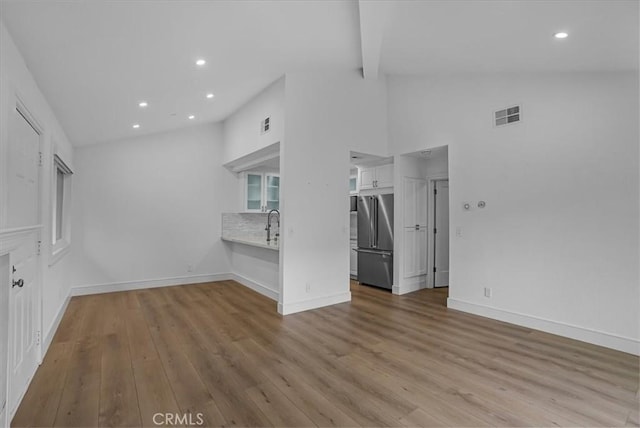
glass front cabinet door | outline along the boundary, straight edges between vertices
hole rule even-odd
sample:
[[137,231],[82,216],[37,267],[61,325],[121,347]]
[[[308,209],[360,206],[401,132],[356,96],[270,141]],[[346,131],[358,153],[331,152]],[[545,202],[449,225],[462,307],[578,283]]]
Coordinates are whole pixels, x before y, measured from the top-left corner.
[[265,202],[267,211],[274,209],[279,209],[279,184],[280,178],[278,175],[270,174],[265,174],[265,185],[266,195]]
[[270,173],[248,172],[245,175],[245,212],[267,212],[272,209],[279,209],[279,184],[280,178],[278,174]]

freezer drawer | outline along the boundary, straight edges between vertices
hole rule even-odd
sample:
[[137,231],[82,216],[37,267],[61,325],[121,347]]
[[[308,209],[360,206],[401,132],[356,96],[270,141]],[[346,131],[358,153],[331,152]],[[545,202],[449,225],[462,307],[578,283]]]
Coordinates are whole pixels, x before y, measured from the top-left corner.
[[358,281],[364,284],[371,285],[387,289],[392,289],[393,279],[393,253],[358,249],[357,265],[358,267]]

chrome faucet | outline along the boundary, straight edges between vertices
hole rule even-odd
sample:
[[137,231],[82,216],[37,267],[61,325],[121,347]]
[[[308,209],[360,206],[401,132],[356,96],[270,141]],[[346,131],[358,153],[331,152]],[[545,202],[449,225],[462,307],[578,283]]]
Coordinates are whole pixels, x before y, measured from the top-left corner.
[[[269,211],[267,218],[267,225],[265,229],[267,232],[267,242],[271,242],[271,217],[273,213],[277,213],[277,221],[278,231],[280,227],[280,213],[277,209],[273,209]],[[276,233],[274,241],[275,239],[276,241],[279,234],[280,233]]]

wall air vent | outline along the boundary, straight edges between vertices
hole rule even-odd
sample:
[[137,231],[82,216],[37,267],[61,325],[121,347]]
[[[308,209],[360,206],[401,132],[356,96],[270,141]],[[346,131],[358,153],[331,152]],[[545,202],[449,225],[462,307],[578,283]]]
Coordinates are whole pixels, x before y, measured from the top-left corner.
[[501,126],[510,124],[520,122],[522,113],[520,105],[514,106],[499,110],[494,112],[494,126]]
[[269,132],[270,128],[270,117],[268,117],[261,121],[261,134],[263,134]]

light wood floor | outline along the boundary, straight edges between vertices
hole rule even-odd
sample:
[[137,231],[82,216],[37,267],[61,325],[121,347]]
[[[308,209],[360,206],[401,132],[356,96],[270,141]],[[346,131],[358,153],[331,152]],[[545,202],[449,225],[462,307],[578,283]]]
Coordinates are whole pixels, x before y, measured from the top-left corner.
[[202,413],[207,426],[610,426],[638,425],[638,358],[631,355],[446,309],[446,290],[425,290],[399,297],[382,290],[352,284],[353,302],[284,317],[277,315],[275,303],[233,282],[214,283],[72,298],[53,343],[13,421],[13,426],[152,426],[154,413],[193,413],[192,422],[198,422],[196,413]]

